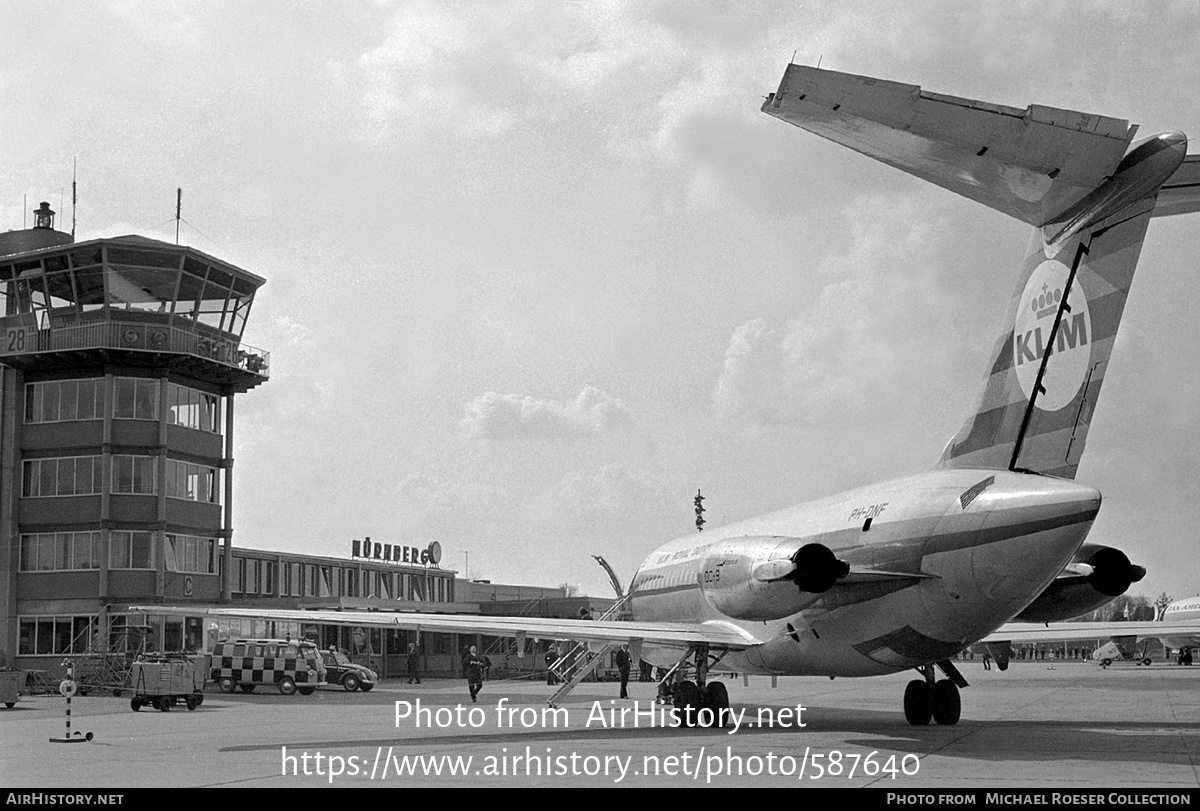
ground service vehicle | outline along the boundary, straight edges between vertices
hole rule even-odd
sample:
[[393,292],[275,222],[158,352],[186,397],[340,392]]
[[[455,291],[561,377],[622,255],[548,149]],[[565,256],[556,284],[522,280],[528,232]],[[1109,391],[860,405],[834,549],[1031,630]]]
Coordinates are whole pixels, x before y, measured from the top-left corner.
[[302,695],[311,695],[317,687],[325,683],[325,666],[315,644],[306,641],[269,639],[238,639],[219,642],[213,648],[211,664],[211,679],[217,683],[223,692],[230,693],[239,687],[248,694],[261,685],[275,685],[282,695],[292,695],[299,691]]
[[180,654],[151,654],[134,661],[131,668],[131,680],[134,694],[130,701],[131,710],[138,712],[144,705],[166,712],[178,703],[185,705],[188,711],[193,711],[203,703],[205,655]]

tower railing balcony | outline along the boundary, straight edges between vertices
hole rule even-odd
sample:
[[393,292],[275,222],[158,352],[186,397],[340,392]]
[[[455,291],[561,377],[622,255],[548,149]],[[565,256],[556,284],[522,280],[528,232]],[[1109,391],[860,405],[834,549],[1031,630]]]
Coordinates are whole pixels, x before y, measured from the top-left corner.
[[264,380],[270,376],[270,353],[237,340],[235,336],[183,317],[135,311],[124,312],[98,310],[94,321],[88,315],[49,319],[51,326],[38,328],[36,317],[31,315],[0,318],[0,332],[7,332],[7,338],[0,350],[0,360],[13,361],[22,356],[45,353],[97,350],[185,355],[250,373]]

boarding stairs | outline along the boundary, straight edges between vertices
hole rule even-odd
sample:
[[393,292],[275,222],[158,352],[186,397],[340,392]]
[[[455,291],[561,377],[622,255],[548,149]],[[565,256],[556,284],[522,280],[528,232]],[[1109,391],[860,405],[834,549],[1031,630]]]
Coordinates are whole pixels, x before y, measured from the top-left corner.
[[[557,708],[561,700],[567,696],[580,683],[606,661],[611,653],[619,647],[620,643],[607,643],[595,650],[586,642],[580,642],[550,665],[550,669],[562,683],[547,701],[550,707]],[[619,599],[603,614],[598,618],[602,621],[609,620],[624,620],[630,618],[627,608],[631,595],[627,594]]]
[[[503,636],[494,638],[491,643],[483,651],[482,656],[489,658],[496,663],[496,678],[511,678],[513,669],[513,659],[523,659],[525,652],[522,648],[523,641],[512,637]],[[536,610],[544,598],[537,597],[530,600],[517,612],[515,616],[537,616]],[[516,674],[521,675],[519,667]],[[532,672],[528,675],[536,675]]]

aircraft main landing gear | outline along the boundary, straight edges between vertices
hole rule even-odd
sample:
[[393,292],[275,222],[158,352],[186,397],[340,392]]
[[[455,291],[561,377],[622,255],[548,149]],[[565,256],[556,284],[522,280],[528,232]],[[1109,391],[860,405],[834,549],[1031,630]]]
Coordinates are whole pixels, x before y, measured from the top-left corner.
[[[711,665],[707,645],[696,645],[688,651],[670,671],[660,684],[659,692],[660,700],[672,703],[684,727],[701,726],[719,728],[725,727],[729,716],[729,699],[727,689],[722,682],[708,682],[708,671]],[[685,677],[686,670],[695,670],[694,681]]]
[[961,699],[958,687],[967,685],[965,680],[949,661],[937,663],[949,678],[937,680],[933,664],[917,668],[924,678],[910,681],[905,690],[903,703],[905,716],[910,725],[925,726],[932,720],[941,725],[955,725],[961,717]]

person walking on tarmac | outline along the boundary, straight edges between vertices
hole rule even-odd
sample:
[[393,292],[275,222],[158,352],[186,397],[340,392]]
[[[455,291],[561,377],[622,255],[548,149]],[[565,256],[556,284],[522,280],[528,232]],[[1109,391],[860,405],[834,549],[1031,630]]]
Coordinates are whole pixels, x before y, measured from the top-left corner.
[[631,658],[626,646],[622,645],[616,653],[616,663],[620,677],[620,698],[624,699],[628,698],[627,689],[630,674],[631,662]]
[[544,658],[547,669],[547,685],[550,686],[557,684],[557,680],[553,668],[554,663],[557,659],[557,654],[552,646],[545,654]]
[[482,686],[484,669],[483,664],[483,660],[478,656],[476,646],[471,646],[464,662],[464,668],[465,670],[472,702],[477,702],[477,696]]
[[408,684],[420,684],[421,682],[419,675],[420,657],[420,652],[415,643],[410,643],[408,647],[407,661],[408,679]]

